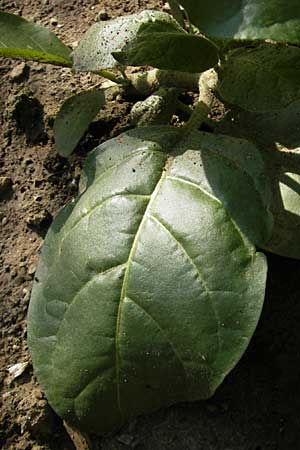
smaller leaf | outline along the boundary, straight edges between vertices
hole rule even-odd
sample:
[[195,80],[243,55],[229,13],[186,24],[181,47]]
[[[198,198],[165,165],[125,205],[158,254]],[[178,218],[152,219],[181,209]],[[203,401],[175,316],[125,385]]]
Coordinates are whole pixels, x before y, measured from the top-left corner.
[[73,53],[74,68],[79,71],[97,71],[103,69],[110,69],[115,67],[119,64],[112,55],[113,52],[121,51],[125,45],[133,41],[136,37],[142,26],[149,23],[153,26],[159,22],[160,31],[183,31],[179,24],[168,14],[157,11],[150,11],[142,11],[141,13],[117,18],[107,22],[94,24],[87,32]]
[[184,72],[202,72],[216,65],[218,61],[218,51],[216,46],[207,39],[202,37],[189,35],[185,33],[163,32],[158,32],[140,34],[134,42],[127,45],[124,51],[112,54],[122,65],[138,66],[149,65],[161,69],[174,70]]
[[49,30],[41,26],[31,23],[20,17],[10,13],[0,12],[0,56],[8,57],[16,59],[22,59],[36,61],[61,66],[71,66],[70,54],[71,50],[60,41],[56,35]]
[[54,137],[57,150],[60,155],[66,157],[70,155],[84,134],[91,122],[105,103],[105,96],[102,91],[93,90],[89,91],[86,91],[71,97],[65,101],[56,117],[54,124]]
[[300,98],[300,49],[296,47],[270,44],[264,44],[254,48],[232,50],[227,56],[225,61],[221,66],[219,72],[219,80],[218,90],[221,96],[225,101],[238,106],[248,111],[257,112],[271,112],[285,107],[294,101]]

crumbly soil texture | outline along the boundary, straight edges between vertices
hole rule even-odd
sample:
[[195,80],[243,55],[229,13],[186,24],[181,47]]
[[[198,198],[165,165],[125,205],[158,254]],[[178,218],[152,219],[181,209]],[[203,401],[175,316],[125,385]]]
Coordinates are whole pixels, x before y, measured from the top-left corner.
[[[52,219],[62,206],[76,196],[80,168],[87,152],[100,143],[117,134],[128,126],[127,118],[131,105],[124,99],[112,102],[98,115],[72,156],[66,160],[55,153],[53,138],[53,121],[61,103],[69,96],[94,86],[100,81],[89,74],[73,75],[70,70],[0,58],[0,310],[1,330],[0,353],[0,447],[6,450],[96,450],[124,450],[128,449],[151,450],[294,450],[300,449],[300,264],[296,261],[268,255],[269,272],[265,305],[257,330],[245,355],[214,396],[208,401],[177,405],[148,416],[138,418],[115,434],[100,438],[80,435],[63,423],[51,409],[34,376],[26,341],[26,317],[32,283],[41,246]],[[70,46],[75,46],[89,26],[101,17],[106,19],[148,8],[163,8],[165,3],[156,0],[0,0],[0,11],[15,13],[52,29]]]

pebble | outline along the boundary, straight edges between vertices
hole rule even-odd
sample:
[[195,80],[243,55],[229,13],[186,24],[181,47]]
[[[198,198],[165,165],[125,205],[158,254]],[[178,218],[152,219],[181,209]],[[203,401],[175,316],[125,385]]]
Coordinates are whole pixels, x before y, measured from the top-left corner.
[[58,24],[58,20],[55,18],[51,18],[50,20],[50,24],[54,26],[57,26]]
[[13,68],[9,74],[9,77],[14,81],[18,82],[22,81],[25,76],[29,73],[29,66],[24,62],[22,62]]
[[3,226],[7,224],[8,222],[8,218],[6,217],[4,217],[1,222]]
[[105,21],[109,19],[109,17],[108,13],[104,10],[100,10],[97,16],[96,20],[101,21]]
[[32,214],[30,214],[25,218],[25,222],[30,226],[38,226],[42,224],[43,222],[51,219],[51,216],[49,212],[45,210],[44,212],[43,210]]
[[79,41],[78,40],[71,43],[71,45],[72,49],[76,49],[74,48],[78,47]]
[[28,273],[29,275],[33,275],[36,271],[36,266],[35,264],[31,264],[28,269]]
[[3,192],[7,190],[12,187],[12,179],[8,177],[0,177],[0,192]]

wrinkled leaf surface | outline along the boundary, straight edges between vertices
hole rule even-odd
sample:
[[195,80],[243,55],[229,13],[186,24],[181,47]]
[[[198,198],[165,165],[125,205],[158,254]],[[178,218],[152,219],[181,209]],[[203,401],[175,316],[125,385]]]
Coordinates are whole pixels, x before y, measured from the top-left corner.
[[222,98],[226,101],[241,107],[246,110],[256,112],[270,112],[285,107],[300,97],[300,48],[289,46],[281,46],[270,44],[268,45],[262,45],[253,49],[239,49],[232,51],[228,54],[219,71],[219,79],[218,90]]
[[216,65],[218,61],[218,52],[216,47],[208,39],[198,36],[189,35],[185,33],[163,32],[156,32],[152,33],[146,32],[137,36],[135,40],[126,46],[122,52],[112,54],[121,64],[131,66],[138,66],[149,65],[159,69],[174,70],[193,73],[202,72]]
[[[82,429],[100,433],[112,430],[131,418],[177,402],[207,398],[212,394],[243,354],[255,329],[263,304],[267,263],[263,255],[255,252],[252,242],[269,233],[270,220],[268,211],[269,191],[262,179],[263,166],[258,152],[252,144],[237,140],[235,149],[240,144],[248,153],[242,158],[234,152],[234,142],[224,137],[215,142],[205,133],[196,133],[187,137],[179,130],[168,127],[147,127],[128,132],[99,146],[88,158],[82,178],[80,196],[57,216],[47,235],[33,290],[28,317],[29,342],[36,374],[52,405],[61,416]],[[252,212],[242,216],[237,209],[246,201],[260,205],[260,226],[247,237],[247,224]]]
[[60,41],[56,35],[49,30],[41,26],[31,23],[16,15],[4,12],[0,12],[0,56],[8,57],[12,58],[30,60],[62,66],[71,66],[70,54],[71,50]]

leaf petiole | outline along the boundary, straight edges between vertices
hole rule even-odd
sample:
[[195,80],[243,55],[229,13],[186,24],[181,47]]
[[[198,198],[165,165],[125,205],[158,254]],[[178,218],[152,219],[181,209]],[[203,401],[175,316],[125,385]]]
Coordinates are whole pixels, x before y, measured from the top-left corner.
[[192,131],[199,128],[207,118],[212,106],[214,98],[213,91],[217,83],[217,76],[214,70],[210,69],[202,74],[199,81],[199,98],[194,110],[191,115],[189,119],[184,126],[185,132],[187,134]]
[[94,71],[92,72],[117,84],[128,84],[128,80],[122,77],[117,76],[116,74],[110,71],[103,69],[101,70]]

